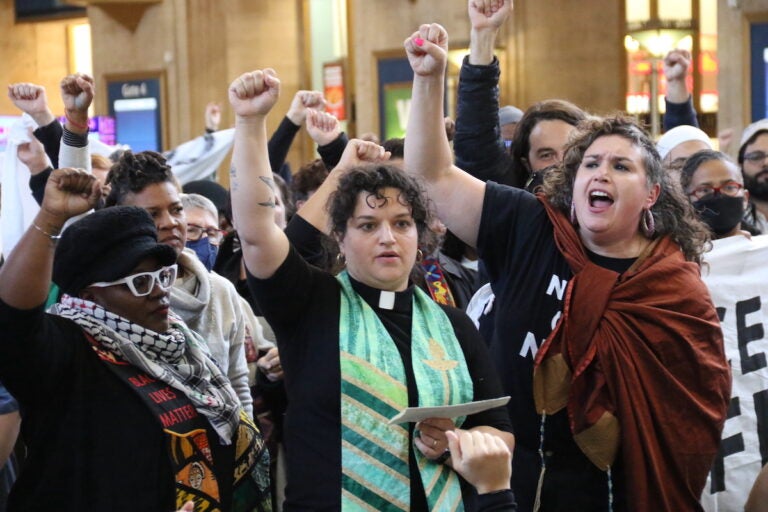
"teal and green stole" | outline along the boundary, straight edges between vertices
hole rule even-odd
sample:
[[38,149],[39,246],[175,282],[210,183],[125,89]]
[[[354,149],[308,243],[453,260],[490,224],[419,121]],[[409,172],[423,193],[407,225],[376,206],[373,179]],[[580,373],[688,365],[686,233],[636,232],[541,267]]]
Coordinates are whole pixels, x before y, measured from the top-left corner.
[[[409,405],[404,365],[395,343],[374,311],[353,289],[347,273],[343,272],[338,277],[341,286],[340,335],[341,392],[342,510],[395,511],[410,511],[409,433],[407,424],[388,425],[387,420]],[[473,400],[473,386],[462,350],[447,315],[423,292],[416,287],[413,297],[411,342],[411,357],[420,406],[437,406],[463,403]],[[450,467],[427,460],[415,446],[414,451],[430,511],[461,511],[463,507],[459,478]],[[459,427],[465,418],[459,418],[455,424]]]

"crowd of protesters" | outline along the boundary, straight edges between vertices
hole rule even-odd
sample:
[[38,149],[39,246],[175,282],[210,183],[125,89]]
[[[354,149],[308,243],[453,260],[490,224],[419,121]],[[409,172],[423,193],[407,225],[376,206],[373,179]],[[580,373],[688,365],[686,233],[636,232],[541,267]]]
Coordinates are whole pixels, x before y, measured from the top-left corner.
[[[318,91],[298,91],[271,138],[266,129],[281,90],[279,73],[267,67],[237,76],[226,90],[235,121],[229,191],[211,179],[181,180],[172,155],[120,148],[100,156],[88,136],[88,112],[98,88],[91,77],[79,73],[62,78],[63,123],[49,110],[45,88],[33,83],[10,84],[8,97],[31,121],[28,140],[12,148],[36,209],[12,246],[4,249],[0,280],[0,510],[155,511],[383,510],[480,511],[768,510],[768,388],[761,300],[768,300],[768,278],[755,273],[768,249],[768,118],[745,127],[733,161],[699,127],[686,81],[691,55],[675,49],[663,60],[667,86],[663,136],[655,142],[637,120],[622,114],[596,116],[561,98],[520,108],[500,105],[496,37],[512,11],[511,0],[467,0],[471,47],[461,66],[455,123],[444,116],[448,34],[440,24],[424,24],[406,38],[403,47],[415,77],[405,139],[348,138]],[[302,127],[317,145],[318,157],[291,173],[285,158]],[[206,141],[217,135],[221,106],[206,107]]]

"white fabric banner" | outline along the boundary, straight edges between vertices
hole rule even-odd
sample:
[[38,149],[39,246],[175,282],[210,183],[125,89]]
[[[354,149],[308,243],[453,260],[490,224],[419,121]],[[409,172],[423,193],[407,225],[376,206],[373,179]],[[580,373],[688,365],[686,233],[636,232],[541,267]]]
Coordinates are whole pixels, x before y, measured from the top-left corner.
[[0,237],[2,241],[3,254],[8,256],[39,211],[39,207],[32,195],[29,185],[30,171],[17,157],[17,149],[19,145],[30,141],[29,128],[34,129],[38,127],[29,115],[25,114],[11,126],[5,153],[2,163],[2,185],[0,213]]
[[192,181],[210,178],[224,159],[233,145],[234,139],[234,128],[231,128],[204,135],[182,144],[169,152],[165,153],[168,163],[172,168],[173,173],[183,185]]
[[730,407],[723,431],[721,445],[717,458],[708,478],[701,501],[707,512],[742,511],[750,490],[762,466],[762,461],[768,458],[768,339],[766,335],[768,315],[768,234],[754,237],[735,236],[713,241],[713,250],[705,255],[706,264],[702,268],[702,277],[709,289],[720,318],[725,342],[726,355],[732,369],[732,387]]

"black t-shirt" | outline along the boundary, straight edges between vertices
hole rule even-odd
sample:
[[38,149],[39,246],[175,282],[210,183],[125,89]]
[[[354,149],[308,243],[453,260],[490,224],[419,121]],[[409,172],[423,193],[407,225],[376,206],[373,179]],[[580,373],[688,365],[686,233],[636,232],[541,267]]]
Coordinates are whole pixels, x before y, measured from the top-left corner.
[[536,353],[554,327],[561,314],[564,292],[572,273],[567,263],[555,246],[553,228],[541,203],[531,194],[522,190],[487,182],[478,239],[478,251],[487,271],[495,297],[494,310],[495,325],[489,348],[505,390],[512,397],[508,405],[516,436],[516,445],[536,452],[539,445],[539,418],[535,411],[532,386],[533,364]]
[[[512,396],[508,405],[516,436],[516,448],[513,460],[513,486],[521,511],[530,508],[537,485],[540,468],[541,417],[536,413],[533,397],[533,366],[536,353],[553,329],[561,315],[565,289],[573,274],[566,260],[556,247],[552,225],[541,202],[527,191],[487,182],[478,239],[478,251],[488,273],[495,298],[493,309],[494,327],[489,350],[498,370],[505,392]],[[566,410],[546,418],[543,449],[549,466],[542,493],[562,496],[563,502],[551,508],[565,507],[578,511],[581,501],[573,501],[582,496],[589,500],[607,504],[607,490],[606,475],[589,462],[572,439]],[[604,257],[588,252],[588,256],[595,264],[623,273],[635,260]],[[612,473],[619,500],[623,499],[621,459],[619,454]],[[575,476],[581,480],[572,489],[564,487]],[[561,481],[557,471],[567,475]]]
[[[175,480],[168,452],[167,437],[158,418],[127,383],[120,379],[99,358],[78,326],[70,320],[44,313],[41,307],[30,310],[17,310],[0,301],[0,378],[19,403],[22,416],[21,436],[29,451],[9,500],[8,511],[47,511],[53,506],[62,511],[133,511],[164,512],[175,509]],[[233,446],[220,446],[215,432],[207,425],[213,458],[221,472],[218,476],[223,501],[230,502],[234,462]]]
[[[288,257],[270,279],[260,280],[248,275],[249,284],[267,320],[275,331],[285,376],[288,404],[284,426],[284,438],[287,461],[287,481],[285,510],[339,510],[341,491],[341,447],[339,331],[340,285],[335,277],[306,263],[292,246]],[[455,331],[465,356],[474,387],[474,400],[502,397],[501,388],[483,342],[468,317],[455,308],[443,307]],[[378,309],[378,291],[353,280],[353,287],[376,312],[397,346],[403,360],[409,392],[409,405],[418,405],[410,359],[410,332],[412,289],[396,293],[394,310]],[[506,431],[512,431],[505,408],[497,408],[467,418],[462,428],[485,425]],[[425,510],[425,501],[422,486],[417,484],[419,471],[411,464],[412,510]]]

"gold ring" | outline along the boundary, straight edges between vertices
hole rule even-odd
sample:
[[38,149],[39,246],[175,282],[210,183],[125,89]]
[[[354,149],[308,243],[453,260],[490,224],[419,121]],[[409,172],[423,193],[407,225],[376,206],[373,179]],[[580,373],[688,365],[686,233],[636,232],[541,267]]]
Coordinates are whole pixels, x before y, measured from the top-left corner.
[[433,441],[432,447],[433,449],[437,446],[438,442],[437,438],[436,440],[435,438]]

